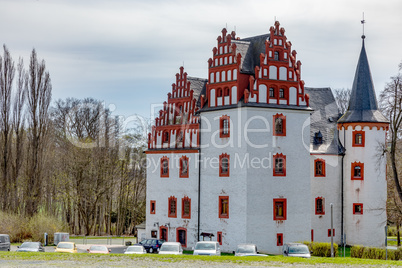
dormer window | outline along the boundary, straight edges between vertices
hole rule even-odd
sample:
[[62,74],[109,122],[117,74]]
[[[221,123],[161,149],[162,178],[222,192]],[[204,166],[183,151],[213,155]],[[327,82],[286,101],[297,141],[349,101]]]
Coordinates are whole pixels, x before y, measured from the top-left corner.
[[320,131],[318,132],[316,132],[314,136],[314,144],[319,145],[317,144],[322,144],[323,142],[322,135]]

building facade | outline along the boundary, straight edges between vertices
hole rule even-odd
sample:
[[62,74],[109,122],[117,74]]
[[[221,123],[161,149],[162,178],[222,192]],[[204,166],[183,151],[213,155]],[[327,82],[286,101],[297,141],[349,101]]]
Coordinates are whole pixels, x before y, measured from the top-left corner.
[[[148,137],[147,164],[147,199],[146,236],[181,242],[184,247],[191,248],[198,241],[206,238],[219,241],[223,251],[232,252],[239,243],[255,243],[262,252],[279,254],[283,243],[301,241],[320,241],[329,242],[332,235],[337,243],[381,246],[384,242],[386,192],[385,161],[378,159],[376,151],[378,143],[384,143],[388,123],[378,110],[363,40],[362,52],[359,59],[348,112],[341,116],[330,88],[307,88],[301,78],[301,62],[296,59],[296,54],[279,23],[275,22],[268,34],[241,39],[223,29],[208,61],[208,79],[189,77],[182,66]],[[331,204],[333,204],[333,227],[331,231]]]

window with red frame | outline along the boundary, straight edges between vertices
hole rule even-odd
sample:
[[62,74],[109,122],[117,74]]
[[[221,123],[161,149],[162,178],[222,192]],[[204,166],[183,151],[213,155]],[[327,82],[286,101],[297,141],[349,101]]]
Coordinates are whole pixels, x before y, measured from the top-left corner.
[[188,168],[188,157],[184,156],[183,155],[180,159],[180,170],[179,177],[182,178],[187,178],[189,177]]
[[230,156],[226,154],[223,154],[219,156],[219,176],[222,177],[228,177],[230,174]]
[[364,178],[364,163],[357,162],[353,162],[351,166],[351,179],[354,180],[363,180]]
[[274,199],[273,202],[273,216],[274,220],[286,220],[287,216],[287,200],[285,199]]
[[156,202],[155,200],[151,200],[150,203],[150,214],[155,214],[156,210]]
[[283,246],[283,233],[277,233],[277,246]]
[[353,206],[353,214],[362,215],[363,213],[363,204],[361,203],[354,203]]
[[163,131],[163,141],[161,142],[165,143],[169,143],[169,132],[165,131],[164,133]]
[[222,239],[223,241],[222,236],[222,232],[217,232],[217,241],[221,246],[222,244]]
[[[331,229],[328,229],[328,237],[331,237],[331,233]],[[335,229],[333,229],[333,235],[332,236],[335,237]]]
[[174,196],[170,196],[172,197],[169,197],[168,202],[168,217],[171,217],[176,218],[177,216],[177,198],[174,197]]
[[273,135],[276,136],[286,136],[286,116],[285,116],[282,114],[277,114],[273,116]]
[[273,156],[274,169],[273,170],[273,176],[286,176],[286,156],[282,154],[277,154]]
[[363,131],[353,131],[353,139],[352,146],[355,147],[364,147],[365,145],[365,132]]
[[321,197],[317,197],[315,200],[315,214],[318,215],[325,215],[325,199]]
[[230,117],[225,115],[221,117],[220,118],[220,138],[226,138],[230,137]]
[[229,196],[219,196],[219,218],[229,218]]
[[169,159],[166,157],[162,157],[161,160],[160,164],[161,168],[160,176],[163,177],[169,177]]
[[182,218],[185,218],[190,219],[191,217],[191,199],[186,196],[183,198],[182,199]]
[[315,170],[315,177],[324,177],[326,176],[325,171],[325,160],[321,159],[316,159],[314,160]]
[[311,242],[315,241],[314,240],[314,231],[315,230],[311,229]]
[[181,243],[182,247],[187,247],[187,232],[186,228],[178,227],[177,230],[177,235],[176,233],[177,241],[177,242]]

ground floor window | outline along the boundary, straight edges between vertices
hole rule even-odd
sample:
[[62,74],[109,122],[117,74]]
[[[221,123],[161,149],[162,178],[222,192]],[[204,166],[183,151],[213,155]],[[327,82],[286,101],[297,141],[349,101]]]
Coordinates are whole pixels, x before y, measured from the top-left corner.
[[[331,229],[328,229],[328,237],[331,237],[331,233]],[[333,229],[333,235],[332,236],[335,236],[335,229]]]
[[283,233],[278,233],[277,236],[277,246],[283,246]]
[[222,232],[217,232],[217,241],[221,246],[222,244]]
[[158,231],[154,230],[152,231],[151,232],[151,237],[153,238],[157,238],[157,232]]

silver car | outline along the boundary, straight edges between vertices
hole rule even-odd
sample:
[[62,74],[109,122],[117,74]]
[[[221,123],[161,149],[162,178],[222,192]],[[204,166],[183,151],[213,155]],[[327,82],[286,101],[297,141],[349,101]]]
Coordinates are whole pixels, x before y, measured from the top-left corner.
[[214,241],[200,241],[195,244],[193,255],[216,255],[220,256],[221,254],[219,243]]
[[283,256],[296,257],[310,258],[311,257],[311,253],[307,245],[300,243],[287,243],[283,245]]

